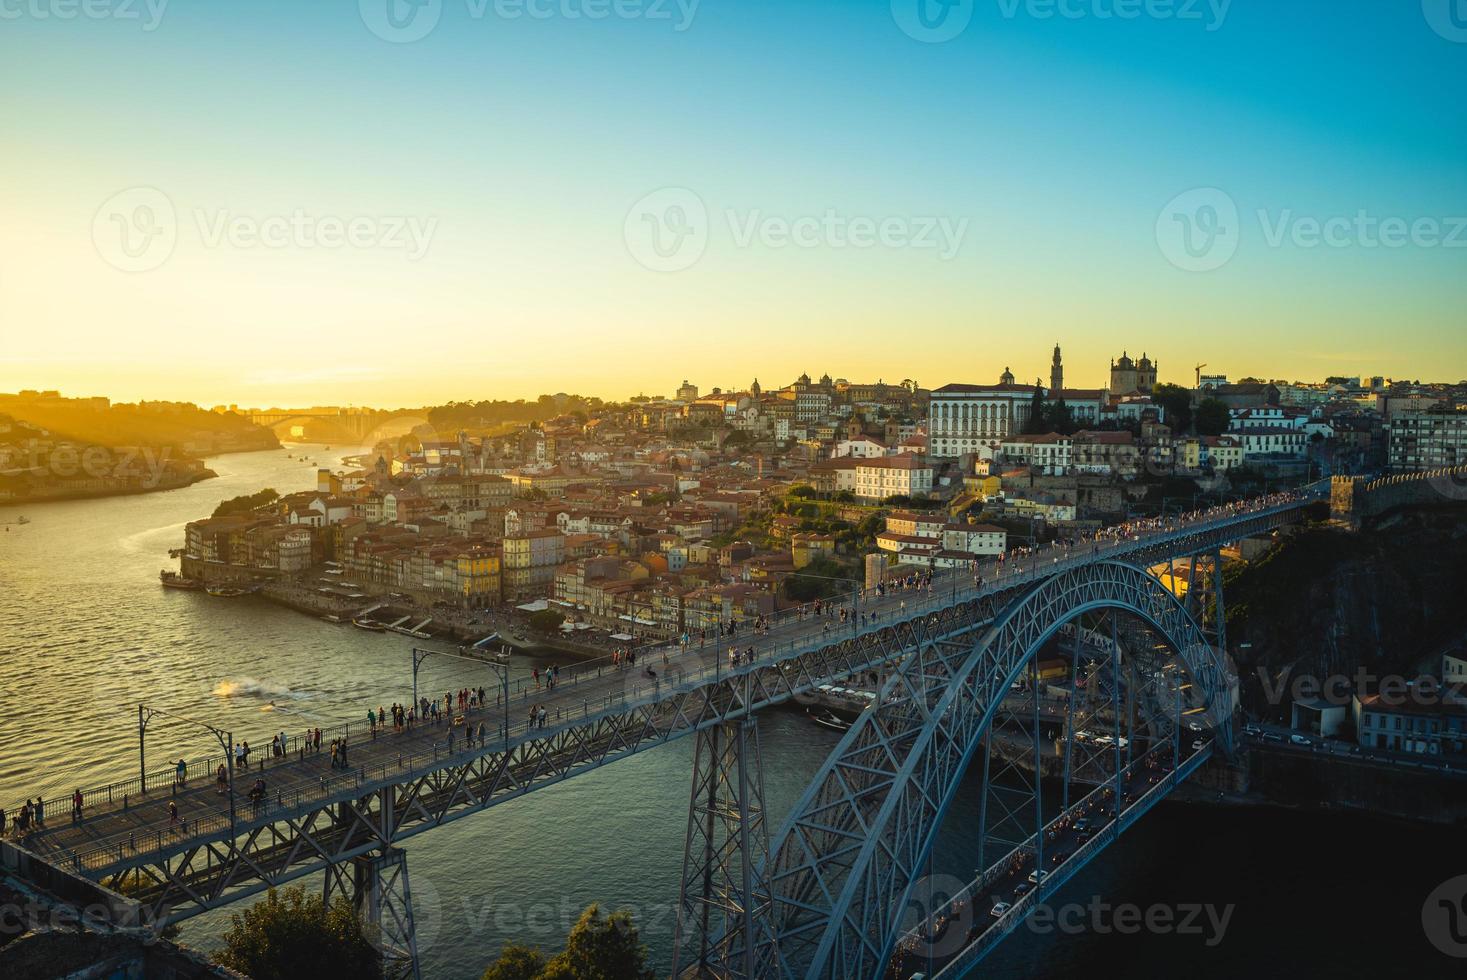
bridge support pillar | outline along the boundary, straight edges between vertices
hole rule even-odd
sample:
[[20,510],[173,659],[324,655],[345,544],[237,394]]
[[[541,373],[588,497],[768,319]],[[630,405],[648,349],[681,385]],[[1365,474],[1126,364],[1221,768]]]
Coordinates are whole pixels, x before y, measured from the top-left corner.
[[327,868],[323,896],[328,905],[337,893],[349,890],[350,899],[357,914],[369,928],[370,937],[382,954],[385,977],[422,979],[417,950],[413,909],[405,851],[399,848],[384,848],[381,852],[356,858],[350,863],[350,877],[348,881],[345,867]]
[[757,877],[769,858],[759,740],[755,717],[750,715],[741,720],[711,727],[697,733],[674,953],[673,977],[753,977],[762,972],[756,961],[759,949],[757,923],[764,901]]

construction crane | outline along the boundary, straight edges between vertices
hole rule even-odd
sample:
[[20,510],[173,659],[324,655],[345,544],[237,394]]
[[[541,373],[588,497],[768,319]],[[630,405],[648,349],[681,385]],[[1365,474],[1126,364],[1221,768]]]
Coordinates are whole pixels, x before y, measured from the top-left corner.
[[1196,388],[1200,390],[1201,384],[1201,376],[1200,372],[1210,365],[1205,364],[1200,364],[1195,367],[1196,375]]

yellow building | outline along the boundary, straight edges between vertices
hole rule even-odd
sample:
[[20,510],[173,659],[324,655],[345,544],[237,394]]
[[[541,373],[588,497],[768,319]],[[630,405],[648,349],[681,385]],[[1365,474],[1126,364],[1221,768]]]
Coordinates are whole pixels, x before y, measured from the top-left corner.
[[794,566],[796,570],[804,568],[817,560],[835,558],[835,540],[832,535],[811,533],[797,533],[791,536],[791,549]]
[[501,556],[493,550],[484,548],[472,548],[461,552],[455,558],[455,582],[459,596],[470,606],[481,607],[498,603],[501,598]]

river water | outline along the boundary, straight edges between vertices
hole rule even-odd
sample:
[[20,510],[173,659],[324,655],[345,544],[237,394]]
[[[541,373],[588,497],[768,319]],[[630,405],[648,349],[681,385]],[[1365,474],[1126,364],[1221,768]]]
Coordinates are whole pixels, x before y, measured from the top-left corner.
[[[138,702],[224,728],[260,747],[276,731],[364,719],[366,707],[411,699],[411,640],[334,625],[252,598],[230,600],[160,588],[156,577],[189,521],[208,515],[220,500],[271,487],[284,493],[313,487],[315,467],[301,461],[302,446],[212,459],[218,478],[181,490],[131,497],[0,508],[0,525],[24,513],[32,523],[0,531],[0,803],[42,793],[53,796],[136,773]],[[1460,976],[1461,965],[1429,944],[1421,924],[1422,905],[1433,888],[1467,869],[1460,831],[1391,824],[1359,815],[1163,805],[1064,888],[1056,905],[1129,904],[1139,908],[1234,907],[1220,939],[1156,928],[1134,935],[1110,928],[1113,916],[1087,912],[1078,931],[1039,933],[1024,926],[985,964],[993,976],[1068,977],[1081,970],[1146,977],[1187,972],[1196,977],[1311,975]],[[407,843],[425,977],[476,978],[507,939],[556,948],[585,904],[632,909],[659,969],[668,967],[687,804],[691,741],[682,740],[427,833]],[[773,711],[761,720],[770,811],[783,818],[838,739],[792,711]],[[969,876],[976,860],[970,839],[977,820],[978,784],[971,773],[947,819],[933,862],[933,875]],[[157,715],[148,728],[148,767],[212,750],[204,729]],[[419,679],[425,691],[492,684],[492,674],[461,662],[428,660]],[[228,925],[227,910],[185,922],[182,941],[208,950]],[[307,456],[334,464],[339,453],[306,446]]]

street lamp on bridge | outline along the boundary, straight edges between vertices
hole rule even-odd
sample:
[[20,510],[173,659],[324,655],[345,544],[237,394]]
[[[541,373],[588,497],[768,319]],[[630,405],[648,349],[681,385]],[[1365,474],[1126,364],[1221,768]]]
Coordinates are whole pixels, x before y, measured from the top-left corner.
[[163,709],[150,707],[140,701],[138,708],[138,718],[140,781],[141,792],[145,795],[147,791],[147,779],[145,755],[145,736],[148,725],[155,716],[159,715],[204,729],[211,733],[220,744],[226,760],[228,784],[230,831],[230,848],[234,849],[237,818],[236,806],[234,758],[232,732],[225,731],[207,723]]
[[509,704],[510,696],[508,666],[485,658],[468,656],[464,654],[416,648],[411,651],[412,657],[413,691],[413,706],[416,711],[420,704],[418,692],[418,676],[420,665],[428,658],[435,655],[457,659],[489,667],[499,675],[502,685],[503,713],[502,732],[506,753],[509,747]]

